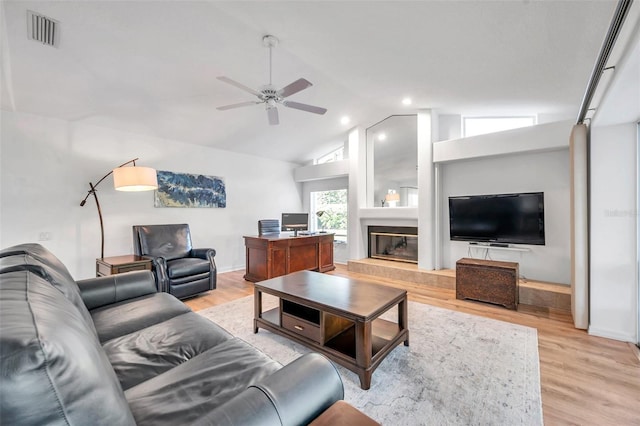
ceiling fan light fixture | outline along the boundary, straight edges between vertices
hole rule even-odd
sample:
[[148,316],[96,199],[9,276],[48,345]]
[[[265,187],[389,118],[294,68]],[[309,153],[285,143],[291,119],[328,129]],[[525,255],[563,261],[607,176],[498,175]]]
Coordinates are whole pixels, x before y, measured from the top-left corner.
[[247,102],[242,102],[215,108],[222,111],[257,104],[265,104],[268,117],[269,124],[274,125],[279,124],[277,103],[289,108],[296,109],[321,115],[328,111],[324,108],[287,100],[288,97],[308,88],[313,84],[304,78],[300,78],[279,90],[278,91],[272,83],[272,48],[279,44],[279,40],[275,37],[271,35],[265,35],[262,39],[263,46],[269,48],[269,83],[257,91],[231,79],[223,76],[217,77],[217,79],[240,89],[257,97],[259,101]]

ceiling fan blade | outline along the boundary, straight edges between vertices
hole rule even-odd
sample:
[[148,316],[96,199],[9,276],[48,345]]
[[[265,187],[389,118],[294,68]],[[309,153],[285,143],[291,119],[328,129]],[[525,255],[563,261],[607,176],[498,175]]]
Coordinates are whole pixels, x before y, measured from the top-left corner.
[[278,111],[276,107],[268,107],[267,110],[268,120],[270,125],[278,125],[279,123],[279,116]]
[[234,86],[238,88],[254,95],[258,97],[260,97],[260,93],[246,86],[227,77],[222,76],[218,76],[217,79],[226,83]]
[[317,114],[325,114],[328,110],[325,108],[319,107],[292,101],[283,101],[282,104],[287,107],[301,110]]
[[304,78],[300,78],[281,89],[277,92],[280,97],[285,98],[289,96],[299,92],[313,85],[313,84]]
[[231,109],[241,107],[258,104],[262,102],[254,101],[246,101],[248,102],[244,102],[217,107],[216,109],[222,111]]

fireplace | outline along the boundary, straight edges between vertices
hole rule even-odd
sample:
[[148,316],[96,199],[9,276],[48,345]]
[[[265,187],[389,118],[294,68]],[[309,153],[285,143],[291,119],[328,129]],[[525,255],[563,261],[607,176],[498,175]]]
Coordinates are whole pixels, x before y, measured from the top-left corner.
[[389,226],[368,226],[369,256],[371,258],[416,263],[418,262],[418,236],[417,227]]

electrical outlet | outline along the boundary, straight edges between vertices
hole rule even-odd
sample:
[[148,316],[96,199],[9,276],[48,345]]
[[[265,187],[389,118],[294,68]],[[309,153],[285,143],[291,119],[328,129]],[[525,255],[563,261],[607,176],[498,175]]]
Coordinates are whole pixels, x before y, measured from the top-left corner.
[[39,235],[38,240],[41,241],[48,241],[52,239],[52,233],[47,231],[45,232],[40,232]]

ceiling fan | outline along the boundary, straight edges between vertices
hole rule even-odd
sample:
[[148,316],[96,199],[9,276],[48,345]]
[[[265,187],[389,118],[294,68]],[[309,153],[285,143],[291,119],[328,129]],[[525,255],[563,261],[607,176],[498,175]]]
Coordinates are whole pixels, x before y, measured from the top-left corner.
[[221,76],[217,79],[252,94],[258,98],[258,101],[249,101],[218,107],[216,108],[222,111],[235,108],[259,104],[265,104],[269,125],[275,125],[279,124],[279,120],[277,104],[280,104],[286,107],[323,115],[328,109],[315,106],[287,100],[288,97],[313,85],[307,79],[301,78],[278,90],[272,85],[272,50],[278,43],[278,39],[270,34],[263,37],[263,46],[269,47],[269,83],[257,90],[252,89],[227,77]]

